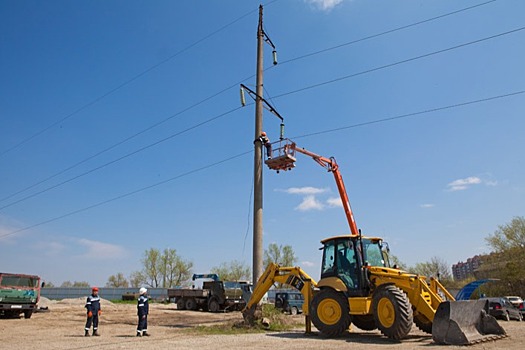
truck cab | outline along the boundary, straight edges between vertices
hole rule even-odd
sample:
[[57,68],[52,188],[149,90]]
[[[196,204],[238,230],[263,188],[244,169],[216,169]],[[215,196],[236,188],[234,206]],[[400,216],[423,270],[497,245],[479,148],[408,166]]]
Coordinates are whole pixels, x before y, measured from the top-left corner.
[[32,314],[36,309],[40,296],[40,276],[8,273],[0,273],[0,315],[7,317],[18,317],[23,313],[25,318],[30,318]]

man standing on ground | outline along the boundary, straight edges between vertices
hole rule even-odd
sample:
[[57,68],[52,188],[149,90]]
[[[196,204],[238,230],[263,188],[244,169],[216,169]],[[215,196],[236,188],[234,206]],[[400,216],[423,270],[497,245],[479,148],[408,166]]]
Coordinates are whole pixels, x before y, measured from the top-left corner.
[[87,310],[87,319],[85,327],[85,336],[89,336],[89,330],[93,324],[93,336],[99,336],[98,330],[98,326],[99,316],[101,313],[100,298],[98,295],[99,289],[93,286],[91,295],[87,297],[87,300],[85,306]]
[[149,308],[147,295],[147,289],[143,287],[139,290],[140,297],[139,295],[137,309],[138,319],[137,336],[149,336],[147,329],[147,316],[149,312]]

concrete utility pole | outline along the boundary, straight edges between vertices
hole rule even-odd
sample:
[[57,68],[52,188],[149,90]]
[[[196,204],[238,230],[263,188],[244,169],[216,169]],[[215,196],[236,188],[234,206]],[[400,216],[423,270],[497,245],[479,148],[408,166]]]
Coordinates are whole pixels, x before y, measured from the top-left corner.
[[[255,285],[263,272],[263,192],[262,169],[262,146],[260,141],[254,142],[254,200],[253,245],[253,278],[252,283]],[[261,4],[259,7],[259,17],[257,35],[256,93],[255,108],[255,141],[259,138],[263,129],[263,103],[262,99],[263,93],[263,48],[264,42],[263,19],[263,8]]]

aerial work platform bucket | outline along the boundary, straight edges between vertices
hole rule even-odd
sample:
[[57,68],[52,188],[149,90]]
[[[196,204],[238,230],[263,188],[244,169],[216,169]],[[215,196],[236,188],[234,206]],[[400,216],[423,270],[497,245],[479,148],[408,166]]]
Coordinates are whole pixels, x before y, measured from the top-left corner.
[[272,170],[276,170],[278,172],[282,170],[286,171],[294,168],[296,160],[295,155],[295,143],[287,139],[283,139],[277,142],[272,143],[271,157],[265,160],[265,164]]
[[439,344],[460,345],[468,345],[502,338],[507,336],[505,330],[500,326],[495,318],[488,314],[488,300],[478,300],[476,301],[447,301],[443,302],[439,305],[434,317],[432,329],[432,336],[434,341]]

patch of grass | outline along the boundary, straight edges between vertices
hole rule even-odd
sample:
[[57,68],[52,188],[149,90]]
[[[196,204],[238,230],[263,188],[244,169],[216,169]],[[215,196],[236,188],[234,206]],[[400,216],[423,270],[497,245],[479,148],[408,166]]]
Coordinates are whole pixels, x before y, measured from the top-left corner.
[[[296,328],[304,327],[304,317],[301,322],[295,318],[285,314],[281,310],[277,309],[272,305],[268,304],[262,306],[262,317],[257,320],[253,327],[245,324],[242,321],[233,323],[233,322],[210,326],[198,326],[193,328],[188,332],[203,335],[227,335],[253,333],[263,333],[268,331],[279,332],[289,331]],[[263,318],[269,321],[269,328],[262,324],[262,318]]]
[[230,335],[252,333],[262,333],[266,331],[258,327],[253,327],[245,326],[242,322],[238,323],[232,323],[228,323],[210,326],[198,326],[193,328],[188,332],[201,335]]
[[137,302],[137,300],[124,300],[119,299],[115,300],[109,300],[113,303],[116,304],[136,304]]

